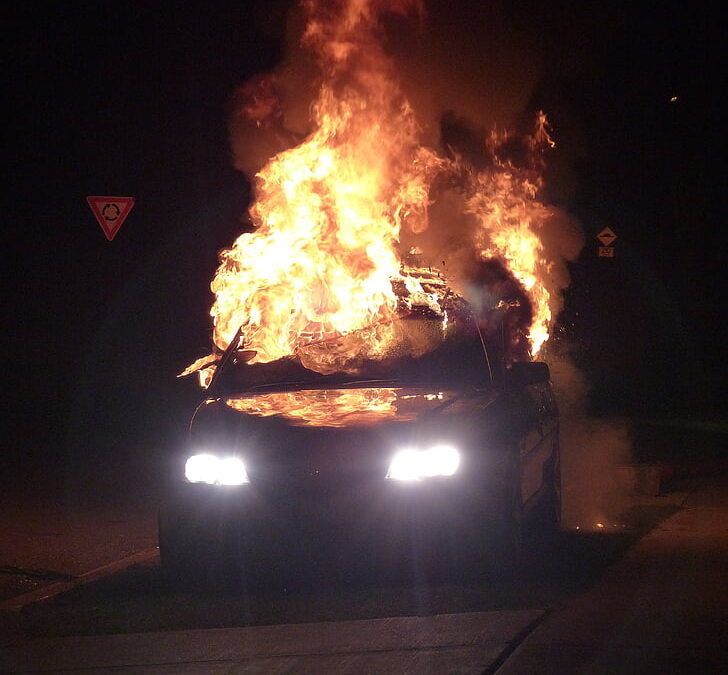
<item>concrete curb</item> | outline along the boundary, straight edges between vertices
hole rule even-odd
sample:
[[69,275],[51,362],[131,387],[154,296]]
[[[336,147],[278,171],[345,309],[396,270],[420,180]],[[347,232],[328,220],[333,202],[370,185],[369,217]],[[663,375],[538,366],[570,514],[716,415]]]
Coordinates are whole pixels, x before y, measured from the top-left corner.
[[156,548],[143,550],[84,573],[70,580],[52,583],[31,591],[0,602],[0,611],[18,611],[32,604],[50,599],[73,589],[114,574],[136,564],[151,562],[158,558],[160,551]]
[[144,633],[31,639],[0,649],[0,671],[8,673],[121,673],[215,675],[226,673],[265,673],[269,675],[335,673],[398,675],[406,673],[451,673],[461,675],[480,675],[493,671],[523,638],[541,623],[544,611],[530,609],[343,621]]

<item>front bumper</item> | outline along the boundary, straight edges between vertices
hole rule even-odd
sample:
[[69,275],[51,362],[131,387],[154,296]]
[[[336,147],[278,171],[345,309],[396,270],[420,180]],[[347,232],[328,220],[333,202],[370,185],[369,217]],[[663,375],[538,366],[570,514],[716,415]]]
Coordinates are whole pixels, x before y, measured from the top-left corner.
[[484,538],[498,535],[501,518],[500,486],[497,482],[477,483],[458,477],[427,480],[414,484],[383,480],[371,483],[282,486],[276,489],[250,485],[226,487],[184,483],[178,486],[165,504],[160,522],[188,542],[186,550],[202,554],[215,550],[231,565],[269,569],[275,567],[346,566],[350,569],[404,563],[439,563],[470,556],[482,549]]

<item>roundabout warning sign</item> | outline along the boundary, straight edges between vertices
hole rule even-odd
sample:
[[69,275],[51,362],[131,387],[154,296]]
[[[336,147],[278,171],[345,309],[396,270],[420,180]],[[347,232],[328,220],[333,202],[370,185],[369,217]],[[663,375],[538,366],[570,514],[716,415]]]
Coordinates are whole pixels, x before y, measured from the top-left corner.
[[135,202],[134,197],[87,196],[86,200],[103,231],[108,240],[111,242],[118,232],[126,218],[130,212]]

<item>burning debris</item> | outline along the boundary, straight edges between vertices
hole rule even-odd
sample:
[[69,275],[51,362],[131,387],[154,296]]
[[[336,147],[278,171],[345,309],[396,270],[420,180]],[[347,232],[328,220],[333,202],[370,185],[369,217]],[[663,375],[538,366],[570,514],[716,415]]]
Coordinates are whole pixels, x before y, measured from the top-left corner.
[[[235,112],[253,129],[271,134],[282,148],[256,175],[256,197],[249,214],[256,231],[244,233],[223,253],[211,287],[216,299],[212,307],[214,353],[193,363],[183,374],[199,371],[202,385],[209,383],[218,357],[240,332],[251,365],[294,356],[307,368],[318,373],[355,372],[359,360],[385,358],[400,337],[395,319],[409,312],[426,312],[448,322],[448,306],[468,301],[486,325],[488,317],[508,315],[518,324],[514,333],[520,351],[536,355],[545,343],[558,309],[560,287],[551,277],[552,268],[540,232],[554,212],[539,200],[544,152],[554,146],[545,115],[539,111],[529,132],[518,136],[498,130],[483,139],[476,159],[453,144],[440,148],[425,146],[414,108],[405,95],[393,60],[385,50],[385,17],[422,20],[425,10],[416,0],[302,0],[305,23],[301,41],[320,71],[308,134],[301,138],[287,129],[275,77],[259,77],[238,90]],[[453,247],[432,246],[430,211],[440,198],[458,204],[450,219],[465,224],[466,238]],[[501,290],[485,294],[478,282],[498,269]],[[466,248],[469,265],[460,265]],[[411,349],[428,349],[420,343]]]

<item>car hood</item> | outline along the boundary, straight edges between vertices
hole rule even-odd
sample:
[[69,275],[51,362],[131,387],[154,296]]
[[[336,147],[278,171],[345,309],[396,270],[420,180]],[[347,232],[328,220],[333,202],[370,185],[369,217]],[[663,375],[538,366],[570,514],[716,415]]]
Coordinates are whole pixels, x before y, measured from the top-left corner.
[[388,423],[409,422],[442,412],[462,399],[462,394],[425,388],[383,387],[358,387],[356,388],[316,389],[248,394],[220,399],[227,408],[249,416],[264,418],[274,417],[290,426],[299,427],[349,428],[377,426]]
[[[473,445],[473,437],[482,435],[484,430],[496,431],[498,397],[494,392],[484,391],[468,393],[417,387],[363,387],[277,392],[246,393],[242,395],[207,399],[197,410],[191,426],[191,440],[195,449],[204,448],[208,451],[236,452],[245,457],[252,479],[278,485],[288,477],[317,475],[322,478],[329,474],[339,479],[348,475],[380,477],[385,474],[392,451],[397,448],[446,443],[464,447]],[[491,419],[494,424],[483,424],[485,419]]]

